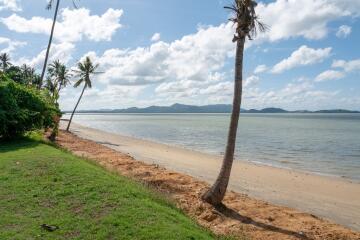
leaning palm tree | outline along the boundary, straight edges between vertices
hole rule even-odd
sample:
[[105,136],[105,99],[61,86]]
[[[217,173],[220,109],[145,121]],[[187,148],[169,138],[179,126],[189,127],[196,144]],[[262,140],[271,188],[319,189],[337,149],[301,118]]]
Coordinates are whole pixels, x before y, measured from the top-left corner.
[[242,73],[243,69],[243,56],[246,37],[252,40],[252,37],[256,35],[257,29],[261,31],[265,31],[266,27],[258,21],[258,18],[255,12],[256,2],[251,0],[233,0],[235,1],[233,5],[225,8],[234,12],[235,16],[229,20],[235,24],[236,28],[236,32],[232,41],[237,43],[235,65],[235,77],[234,94],[232,112],[225,154],[220,172],[213,186],[202,196],[203,200],[211,204],[216,205],[221,204],[227,189],[230,177],[234,156],[238,124],[242,97],[243,77]]
[[[46,52],[44,63],[41,75],[41,82],[43,82],[46,70],[51,46],[55,28],[60,2],[60,0],[56,0],[55,13],[54,13],[52,26],[49,40]],[[47,3],[46,9],[49,10],[53,7],[55,0],[48,0],[48,5]],[[73,0],[73,4],[76,8],[75,0]]]
[[0,64],[3,72],[5,73],[6,71],[9,67],[10,65],[11,67],[10,58],[10,57],[8,53],[1,53],[0,56]]
[[84,86],[80,96],[77,102],[73,111],[66,130],[69,131],[70,127],[73,117],[82,97],[86,88],[90,88],[92,87],[91,78],[90,80],[91,75],[95,75],[101,73],[96,71],[99,66],[98,63],[94,65],[89,57],[86,57],[84,61],[78,63],[77,68],[76,70],[72,70],[76,73],[76,77],[80,78],[79,79],[74,85],[75,88],[79,86],[84,82]]

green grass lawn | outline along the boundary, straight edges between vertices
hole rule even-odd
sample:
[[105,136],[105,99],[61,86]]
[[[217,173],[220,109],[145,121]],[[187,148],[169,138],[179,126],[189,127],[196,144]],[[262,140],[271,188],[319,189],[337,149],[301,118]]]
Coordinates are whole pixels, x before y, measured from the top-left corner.
[[[98,166],[71,154],[33,139],[25,138],[11,142],[0,142],[0,239],[142,239],[210,239],[215,238],[212,234],[200,227],[165,199],[143,186],[128,179],[109,172]],[[41,228],[42,223],[60,227],[55,232],[49,232]]]

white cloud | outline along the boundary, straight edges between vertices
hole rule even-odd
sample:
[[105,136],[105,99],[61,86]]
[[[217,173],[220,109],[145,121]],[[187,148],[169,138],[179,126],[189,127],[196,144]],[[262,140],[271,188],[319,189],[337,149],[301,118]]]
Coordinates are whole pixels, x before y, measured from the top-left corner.
[[279,107],[291,110],[308,109],[312,110],[319,109],[324,109],[329,107],[329,103],[335,104],[334,97],[340,93],[337,91],[327,91],[316,89],[314,85],[309,81],[298,81],[290,83],[279,89],[273,90],[267,90],[263,91],[258,88],[250,88],[245,91],[244,92],[243,106],[246,108],[256,108],[275,107]]
[[247,78],[246,79],[244,85],[245,88],[256,85],[259,83],[260,79],[258,76],[253,75]]
[[111,49],[104,52],[103,56],[98,56],[94,53],[87,53],[94,57],[95,61],[99,63],[105,72],[100,78],[101,81],[119,85],[142,85],[162,82],[183,81],[200,81],[205,82],[217,76],[216,72],[222,68],[226,60],[233,55],[235,48],[235,44],[231,42],[233,31],[230,24],[223,24],[216,27],[211,26],[204,28],[200,28],[197,33],[185,36],[179,40],[170,43],[166,43],[161,41],[144,48],[140,47],[132,50]]
[[[94,87],[86,90],[82,100],[79,106],[79,109],[91,109],[91,110],[104,108],[109,109],[114,109],[123,107],[128,106],[133,106],[141,101],[137,100],[137,98],[143,91],[145,87],[139,86],[110,86],[103,88],[93,77],[92,82]],[[61,109],[66,110],[72,110],[81,91],[81,89],[70,86],[61,91],[60,105]]]
[[325,59],[329,57],[332,49],[331,48],[317,49],[313,49],[303,45],[297,50],[292,53],[291,56],[283,60],[274,66],[271,71],[273,73],[281,73],[287,70],[289,70],[299,66],[303,66],[310,65],[322,62]]
[[[4,53],[2,52],[10,53],[17,49],[18,48],[26,45],[28,43],[20,41],[15,41],[8,38],[0,37],[0,52]],[[6,45],[6,47],[4,48],[2,48],[2,45]]]
[[332,70],[328,70],[319,74],[315,79],[316,82],[320,82],[330,80],[335,80],[340,79],[346,76],[345,75],[343,72]]
[[22,11],[21,7],[18,0],[0,0],[0,11],[4,10],[17,11]]
[[[75,45],[71,43],[61,43],[59,44],[52,44],[49,56],[49,63],[55,60],[59,59],[62,63],[67,64],[72,58],[71,56],[75,49]],[[46,51],[46,49],[44,49],[36,56],[32,58],[27,58],[23,57],[19,59],[14,63],[17,65],[21,65],[25,63],[35,68],[42,68],[44,62]]]
[[[76,9],[70,9],[66,8],[61,11],[59,18],[61,20],[57,22],[56,29],[54,36],[58,42],[72,42],[81,41],[85,36],[88,40],[95,41],[110,41],[116,30],[122,26],[119,22],[120,18],[123,14],[123,10],[115,10],[110,8],[102,16],[94,15],[90,15],[90,10],[84,8]],[[48,18],[48,19],[41,17],[33,17],[30,19],[26,19],[15,14],[13,14],[6,18],[1,18],[1,22],[7,26],[10,30],[22,33],[39,33],[48,35],[52,24],[52,19]]]
[[333,62],[332,67],[337,68],[341,68],[345,70],[346,72],[359,71],[360,69],[360,59],[356,59],[354,60],[349,61],[341,60],[336,60]]
[[345,38],[351,34],[352,30],[352,28],[351,27],[346,25],[341,25],[343,26],[340,26],[336,34],[337,37],[341,38]]
[[257,74],[262,73],[268,70],[268,67],[265,65],[259,65],[255,68],[254,73]]
[[151,41],[156,42],[160,40],[161,38],[161,34],[160,33],[156,33],[152,36]]
[[356,0],[347,0],[343,1],[339,0],[277,0],[268,4],[260,2],[256,9],[256,10],[261,20],[269,26],[269,30],[264,34],[259,37],[258,41],[276,41],[296,37],[303,37],[309,39],[321,39],[327,36],[329,31],[328,24],[332,21],[345,17],[354,17],[360,15],[360,1]]

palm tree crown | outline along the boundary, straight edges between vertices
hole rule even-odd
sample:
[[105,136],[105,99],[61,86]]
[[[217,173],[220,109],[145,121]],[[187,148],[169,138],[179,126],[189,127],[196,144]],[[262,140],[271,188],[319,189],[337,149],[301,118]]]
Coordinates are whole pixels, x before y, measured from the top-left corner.
[[[49,0],[47,4],[46,9],[48,10],[52,9],[53,5],[55,1],[56,0]],[[76,1],[77,0],[73,0],[72,2],[74,7],[77,8]]]
[[8,53],[1,53],[0,56],[0,66],[2,67],[2,71],[5,72],[6,72],[6,71],[11,64],[10,61],[10,57]]
[[235,42],[242,38],[248,37],[250,41],[251,39],[257,35],[258,29],[261,33],[265,31],[267,27],[259,21],[259,17],[256,15],[255,8],[258,4],[254,1],[250,0],[235,0],[235,3],[231,6],[226,6],[225,8],[230,10],[234,12],[234,17],[228,19],[233,22],[236,26],[236,33],[234,37],[233,42]]
[[74,87],[78,87],[80,85],[84,82],[86,88],[91,88],[92,86],[90,76],[93,75],[101,73],[96,71],[99,66],[99,64],[96,64],[94,65],[89,57],[86,57],[84,61],[83,62],[79,62],[77,66],[78,69],[74,70],[73,71],[77,73],[76,75],[79,79],[74,85]]
[[63,88],[67,86],[70,82],[71,74],[68,68],[58,60],[55,61],[49,65],[48,72],[49,75],[52,79],[55,86],[57,86],[59,91]]

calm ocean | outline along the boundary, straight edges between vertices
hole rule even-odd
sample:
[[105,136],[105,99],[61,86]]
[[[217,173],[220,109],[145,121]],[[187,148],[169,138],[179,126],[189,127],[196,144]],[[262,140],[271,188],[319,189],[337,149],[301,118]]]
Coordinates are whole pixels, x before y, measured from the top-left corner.
[[[242,114],[239,126],[236,154],[237,159],[285,168],[289,168],[322,174],[340,176],[360,181],[360,114]],[[113,133],[140,138],[200,151],[219,155],[223,154],[229,121],[229,114],[79,114],[74,117],[74,121],[82,125]]]

